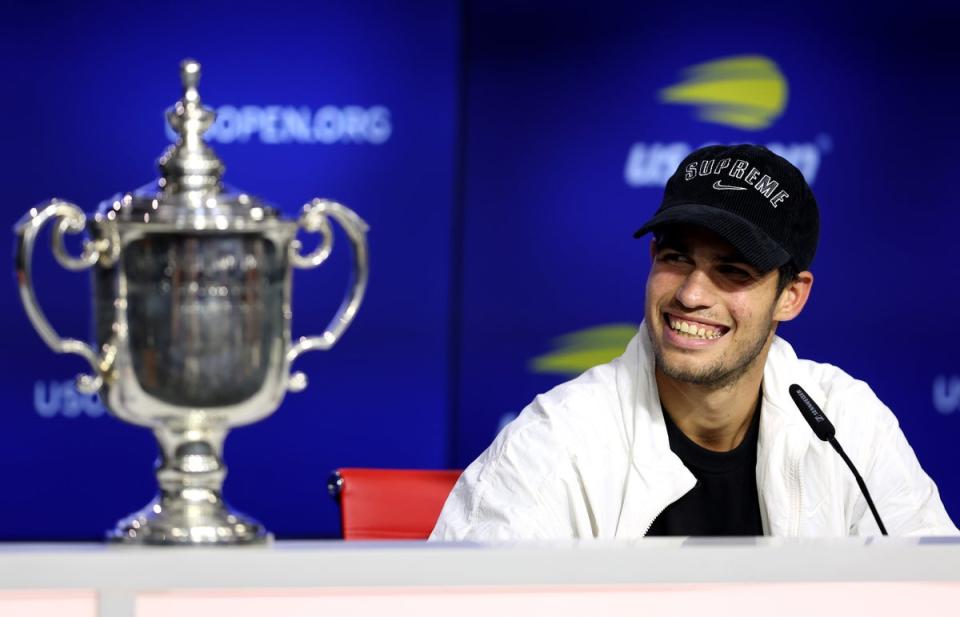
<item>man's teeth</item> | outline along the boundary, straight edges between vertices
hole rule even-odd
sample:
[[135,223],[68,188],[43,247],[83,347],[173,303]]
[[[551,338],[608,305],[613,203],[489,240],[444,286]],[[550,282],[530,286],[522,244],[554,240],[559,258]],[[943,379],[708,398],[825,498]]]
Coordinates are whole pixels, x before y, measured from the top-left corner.
[[710,339],[716,339],[721,337],[723,333],[719,330],[701,325],[689,323],[681,320],[670,319],[669,324],[671,328],[681,333],[693,338]]

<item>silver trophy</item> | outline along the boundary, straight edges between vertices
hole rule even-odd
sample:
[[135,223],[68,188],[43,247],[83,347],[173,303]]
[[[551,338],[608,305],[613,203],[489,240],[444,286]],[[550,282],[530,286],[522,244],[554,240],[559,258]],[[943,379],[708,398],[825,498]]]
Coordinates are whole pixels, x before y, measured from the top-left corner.
[[[98,392],[109,411],[121,420],[150,428],[158,438],[160,455],[157,465],[159,495],[142,510],[120,521],[107,537],[121,543],[193,545],[258,543],[271,537],[262,524],[228,508],[221,495],[226,472],[221,451],[229,429],[257,421],[276,411],[287,391],[302,391],[308,383],[304,374],[290,369],[303,352],[331,349],[352,321],[364,296],[368,273],[366,223],[347,206],[317,198],[306,204],[298,221],[283,220],[271,206],[221,183],[224,165],[201,137],[214,121],[215,113],[202,105],[197,89],[201,65],[190,59],[180,64],[184,95],[167,113],[167,120],[179,138],[159,159],[162,177],[152,184],[102,202],[91,223],[78,206],[55,198],[32,209],[17,223],[16,270],[21,299],[34,328],[52,350],[84,356],[93,370],[78,377],[77,388],[86,393]],[[80,340],[60,338],[38,306],[31,278],[31,259],[37,235],[47,222],[52,222],[52,250],[59,264],[70,270],[92,269],[96,348]],[[319,267],[331,253],[333,236],[330,218],[339,223],[350,239],[355,263],[346,297],[324,332],[318,336],[291,338],[291,269]],[[84,232],[88,234],[79,257],[67,253],[63,235]],[[317,248],[305,255],[296,235],[299,228],[321,235]]]

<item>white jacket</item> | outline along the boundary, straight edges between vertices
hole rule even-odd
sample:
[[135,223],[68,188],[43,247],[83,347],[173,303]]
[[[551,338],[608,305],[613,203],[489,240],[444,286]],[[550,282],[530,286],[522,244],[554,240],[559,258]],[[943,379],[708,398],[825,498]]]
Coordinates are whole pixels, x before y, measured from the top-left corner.
[[[537,397],[463,473],[446,502],[430,540],[496,540],[597,538],[635,538],[644,536],[657,515],[695,486],[695,478],[670,449],[654,375],[652,347],[643,324],[623,355]],[[764,371],[756,476],[764,534],[775,536],[830,536],[879,534],[879,530],[850,471],[830,445],[817,439],[789,396],[788,385],[798,382],[836,425],[836,437],[865,480],[889,534],[954,535],[959,533],[944,509],[935,485],[921,468],[894,415],[865,384],[833,366],[798,359],[790,344],[777,337],[771,346]]]

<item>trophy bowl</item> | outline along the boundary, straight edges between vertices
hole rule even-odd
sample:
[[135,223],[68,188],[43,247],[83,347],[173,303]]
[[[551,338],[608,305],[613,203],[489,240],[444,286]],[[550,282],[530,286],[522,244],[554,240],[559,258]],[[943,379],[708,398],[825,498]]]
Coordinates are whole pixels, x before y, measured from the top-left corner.
[[[108,410],[118,419],[152,429],[159,443],[158,494],[145,508],[120,521],[106,536],[116,543],[161,545],[224,545],[261,543],[272,537],[260,522],[230,509],[221,497],[226,470],[222,458],[223,443],[230,428],[258,421],[276,411],[287,391],[302,391],[308,383],[303,372],[290,372],[295,359],[306,351],[330,349],[349,326],[363,299],[368,273],[366,223],[349,208],[331,200],[313,199],[305,205],[298,221],[284,220],[272,206],[221,182],[225,167],[201,137],[216,119],[213,111],[203,106],[197,91],[201,65],[190,59],[181,62],[182,97],[167,113],[167,120],[179,137],[160,158],[161,177],[154,183],[104,201],[90,220],[77,205],[55,198],[33,208],[17,223],[16,272],[21,299],[31,323],[53,352],[83,355],[93,370],[76,378],[79,391],[99,394]],[[92,269],[95,347],[81,340],[60,338],[44,315],[34,293],[31,268],[33,250],[39,231],[52,222],[52,250],[57,261],[68,270]],[[323,334],[291,339],[291,292],[293,268],[308,269],[321,265],[332,252],[333,220],[343,228],[352,246],[354,265],[345,298]],[[87,233],[80,256],[71,255],[64,246],[64,234]],[[296,237],[299,229],[321,236],[317,248],[305,255]]]

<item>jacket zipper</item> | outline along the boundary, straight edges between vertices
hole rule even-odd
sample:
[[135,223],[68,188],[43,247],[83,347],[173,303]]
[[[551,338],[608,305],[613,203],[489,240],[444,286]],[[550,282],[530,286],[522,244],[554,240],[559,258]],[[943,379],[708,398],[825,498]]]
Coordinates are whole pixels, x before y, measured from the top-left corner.
[[650,530],[653,524],[657,519],[666,509],[671,504],[666,504],[668,505],[663,506],[659,511],[653,518],[647,526],[643,534],[643,537],[646,537]]
[[689,489],[676,498],[672,501],[664,505],[657,513],[646,527],[642,537],[646,537],[650,530],[653,524],[666,509],[671,505],[684,496],[696,487],[700,482],[695,482],[694,486]]
[[794,508],[791,534],[794,538],[799,536],[800,521],[802,513],[803,489],[800,474],[801,461],[797,459],[794,464],[793,475],[794,487],[792,487]]

